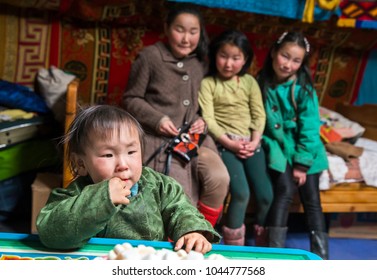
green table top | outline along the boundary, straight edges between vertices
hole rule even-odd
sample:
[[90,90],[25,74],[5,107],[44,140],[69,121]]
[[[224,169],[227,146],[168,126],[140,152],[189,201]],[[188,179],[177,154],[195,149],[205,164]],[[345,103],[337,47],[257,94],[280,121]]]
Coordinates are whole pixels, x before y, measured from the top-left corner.
[[[115,245],[127,242],[136,247],[142,244],[146,246],[153,246],[156,250],[165,249],[169,249],[173,250],[173,244],[169,242],[156,241],[134,240],[99,238],[91,238],[87,244],[81,248],[73,251],[62,251],[47,249],[40,241],[38,235],[10,233],[0,233],[0,259],[64,259],[81,259],[90,260],[100,256],[106,256],[109,251],[113,249]],[[212,250],[204,256],[207,257],[212,254],[220,254],[229,259],[248,260],[314,260],[320,260],[321,258],[310,252],[300,249],[278,248],[271,248],[247,246],[238,246],[220,245],[214,244]]]

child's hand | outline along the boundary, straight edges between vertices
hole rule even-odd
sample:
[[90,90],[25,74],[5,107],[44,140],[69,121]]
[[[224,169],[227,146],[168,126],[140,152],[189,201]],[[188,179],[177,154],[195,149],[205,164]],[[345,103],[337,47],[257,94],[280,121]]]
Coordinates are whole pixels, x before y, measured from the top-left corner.
[[236,155],[240,158],[245,159],[254,155],[254,150],[252,145],[249,143],[252,143],[247,141],[241,140],[235,140],[236,144],[237,144],[237,148],[235,152]]
[[295,182],[298,186],[303,186],[301,185],[305,184],[307,175],[305,174],[307,173],[298,169],[294,168],[293,171],[293,178]]
[[114,205],[123,204],[129,204],[130,200],[126,197],[131,194],[130,188],[126,186],[126,182],[122,181],[120,178],[114,177],[109,180],[109,188],[110,198]]
[[253,156],[255,152],[258,148],[259,144],[259,142],[254,141],[248,142],[246,141],[242,143],[242,148],[239,152],[238,155],[240,158],[247,158]]
[[191,232],[179,238],[175,244],[174,250],[176,250],[176,251],[180,249],[184,246],[184,248],[187,253],[194,249],[194,251],[204,254],[208,252],[212,249],[212,245],[201,233],[195,232]]
[[242,150],[244,146],[243,143],[245,142],[238,140],[234,140],[227,138],[227,140],[222,142],[221,144],[227,149],[231,151],[235,154],[237,154]]

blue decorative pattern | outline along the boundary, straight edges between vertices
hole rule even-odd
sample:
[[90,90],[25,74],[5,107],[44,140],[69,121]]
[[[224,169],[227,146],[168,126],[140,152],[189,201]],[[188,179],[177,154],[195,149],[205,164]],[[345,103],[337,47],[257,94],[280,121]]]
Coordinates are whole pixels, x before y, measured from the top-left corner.
[[287,0],[283,1],[279,0],[220,0],[193,0],[189,1],[181,0],[170,0],[176,2],[189,2],[195,4],[209,7],[214,8],[220,8],[243,11],[247,12],[277,16],[285,17],[295,19],[301,19],[303,10],[299,0]]

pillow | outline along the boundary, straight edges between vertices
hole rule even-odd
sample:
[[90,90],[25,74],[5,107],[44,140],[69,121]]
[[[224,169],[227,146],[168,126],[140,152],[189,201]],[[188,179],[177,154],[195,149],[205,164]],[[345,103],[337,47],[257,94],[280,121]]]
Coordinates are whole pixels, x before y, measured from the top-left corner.
[[66,94],[68,85],[71,81],[75,79],[74,75],[66,73],[60,69],[55,67],[56,66],[52,66],[48,69],[41,68],[38,72],[37,77],[37,84],[39,91],[44,98],[44,99],[49,109],[50,108],[54,115],[54,118],[59,122],[63,124],[65,120],[66,104]]
[[45,113],[49,113],[50,111],[45,102],[43,98],[27,87],[14,83],[3,80],[0,80],[0,105],[10,108],[19,109],[29,112]]

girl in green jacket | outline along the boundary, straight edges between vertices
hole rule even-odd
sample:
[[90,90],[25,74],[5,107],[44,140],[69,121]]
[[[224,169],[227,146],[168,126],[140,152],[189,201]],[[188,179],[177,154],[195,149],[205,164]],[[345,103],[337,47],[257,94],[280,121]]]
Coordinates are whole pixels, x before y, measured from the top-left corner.
[[265,147],[274,185],[274,200],[268,217],[269,231],[269,246],[274,247],[284,247],[285,243],[289,210],[294,193],[298,190],[304,209],[307,223],[310,233],[311,251],[326,259],[328,258],[328,239],[324,217],[321,206],[319,191],[319,178],[322,171],[328,168],[328,163],[325,149],[319,135],[320,125],[319,108],[318,99],[313,84],[308,64],[308,59],[310,51],[309,41],[299,32],[284,32],[271,48],[259,75],[258,79],[264,98],[267,120],[263,138]]

